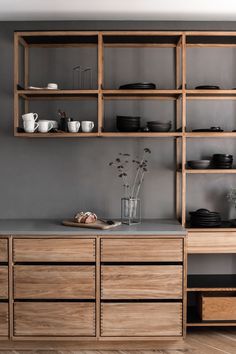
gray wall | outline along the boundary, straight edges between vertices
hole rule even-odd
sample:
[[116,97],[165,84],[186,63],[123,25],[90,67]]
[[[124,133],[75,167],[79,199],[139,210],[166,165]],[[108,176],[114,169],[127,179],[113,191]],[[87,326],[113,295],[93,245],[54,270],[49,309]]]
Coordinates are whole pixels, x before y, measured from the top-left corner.
[[[151,139],[67,139],[26,139],[13,137],[13,34],[14,30],[99,29],[115,29],[206,30],[236,30],[236,23],[230,22],[209,23],[189,22],[80,22],[0,22],[0,105],[1,109],[0,128],[0,160],[1,172],[0,197],[0,218],[58,218],[69,217],[79,210],[92,210],[106,217],[119,217],[122,189],[114,170],[107,165],[120,152],[129,152],[135,156],[140,154],[144,147],[151,147],[150,172],[147,176],[141,193],[142,205],[142,216],[146,218],[165,217],[174,217],[174,143],[172,139],[155,140]],[[147,49],[141,53],[142,61],[136,59],[140,57],[140,49],[109,49],[105,54],[107,69],[105,76],[105,87],[117,87],[125,81],[153,80],[161,88],[173,87],[174,56],[171,50],[154,50]],[[189,87],[205,83],[219,84],[224,88],[236,87],[236,76],[235,65],[236,49],[188,49],[187,58],[187,75]],[[73,49],[69,56],[65,55],[63,50],[56,50],[53,54],[36,48],[32,53],[30,84],[41,85],[55,81],[62,87],[70,87],[72,80],[71,67],[78,64],[91,65],[95,72],[96,52],[91,56]],[[229,188],[236,185],[235,176],[226,176],[188,176],[188,210],[204,207],[221,212],[224,217],[235,216],[235,212],[226,200],[225,196]],[[236,129],[236,103],[231,101],[190,101],[187,108],[188,129],[220,125],[225,129]],[[107,102],[105,108],[105,130],[113,130],[116,114],[128,114],[141,115],[144,122],[150,119],[174,120],[174,107],[172,102],[145,101],[137,102]],[[65,101],[59,102],[39,102],[31,104],[32,111],[36,111],[44,118],[56,118],[55,112],[59,106],[76,119],[93,119],[97,112],[96,102],[88,101],[69,104]],[[197,139],[188,142],[188,159],[207,157],[216,152],[236,153],[236,146],[234,140],[219,140],[213,139],[209,142]],[[235,267],[234,257],[217,256],[202,262],[200,271],[205,272],[207,263],[209,272],[231,272]],[[189,266],[190,272],[199,272],[199,257],[194,257]],[[78,63],[77,57],[87,58]],[[167,61],[162,54],[167,51]],[[92,85],[96,86],[96,79]]]

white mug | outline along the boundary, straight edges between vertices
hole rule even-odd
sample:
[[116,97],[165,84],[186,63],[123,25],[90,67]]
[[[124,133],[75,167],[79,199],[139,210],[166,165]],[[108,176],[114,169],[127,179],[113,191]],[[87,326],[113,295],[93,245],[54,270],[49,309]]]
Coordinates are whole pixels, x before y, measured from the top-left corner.
[[71,121],[66,124],[68,124],[68,128],[69,132],[73,133],[77,133],[79,130],[80,126],[80,122],[78,121]]
[[36,132],[35,131],[39,126],[40,125],[33,120],[27,120],[23,122],[23,125],[25,132],[30,133]]
[[58,85],[55,83],[48,83],[47,88],[47,89],[51,89],[56,90],[58,89]]
[[31,120],[36,121],[38,118],[38,114],[36,113],[27,113],[23,115],[22,116],[23,121],[29,121]]
[[38,124],[39,123],[38,131],[42,133],[46,133],[50,131],[53,127],[53,123],[51,121],[45,120],[39,120]]
[[94,126],[94,122],[90,121],[82,121],[81,125],[83,133],[84,132],[91,132],[93,130]]

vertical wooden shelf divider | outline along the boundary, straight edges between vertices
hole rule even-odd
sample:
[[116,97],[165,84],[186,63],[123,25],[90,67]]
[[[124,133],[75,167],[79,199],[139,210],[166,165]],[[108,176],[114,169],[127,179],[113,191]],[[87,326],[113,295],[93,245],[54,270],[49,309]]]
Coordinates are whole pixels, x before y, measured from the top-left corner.
[[182,130],[183,134],[182,139],[182,172],[182,199],[181,197],[182,203],[182,225],[185,226],[186,222],[186,175],[185,171],[186,163],[186,138],[185,134],[186,130],[186,36],[184,33],[182,36]]
[[19,116],[19,101],[17,91],[17,87],[19,80],[19,37],[18,33],[14,33],[14,133],[16,133],[16,130],[18,126]]
[[[24,41],[24,85],[25,89],[27,89],[29,85],[29,48],[28,44]],[[29,111],[29,102],[27,98],[25,101],[24,99],[24,106],[25,112],[23,113],[28,113]]]
[[99,33],[98,36],[98,135],[102,134],[104,123],[104,102],[102,90],[103,90],[104,72],[104,52],[103,54],[104,48],[103,37],[102,33]]

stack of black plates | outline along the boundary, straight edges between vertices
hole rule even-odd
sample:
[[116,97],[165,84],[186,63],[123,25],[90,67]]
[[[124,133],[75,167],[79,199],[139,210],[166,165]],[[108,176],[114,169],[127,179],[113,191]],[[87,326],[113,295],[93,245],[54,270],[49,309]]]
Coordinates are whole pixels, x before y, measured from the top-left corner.
[[121,132],[135,132],[140,130],[140,117],[132,116],[117,116],[117,130]]
[[219,213],[217,212],[212,212],[206,209],[199,209],[196,211],[188,213],[190,214],[190,223],[192,227],[203,227],[201,228],[210,227],[216,227],[221,226],[221,217]]
[[212,157],[212,165],[214,168],[221,169],[228,169],[232,168],[233,160],[233,156],[228,154],[214,154]]
[[122,85],[118,88],[121,89],[139,90],[142,90],[147,89],[152,90],[156,89],[156,85],[154,83],[150,83],[145,82],[141,83],[135,83]]

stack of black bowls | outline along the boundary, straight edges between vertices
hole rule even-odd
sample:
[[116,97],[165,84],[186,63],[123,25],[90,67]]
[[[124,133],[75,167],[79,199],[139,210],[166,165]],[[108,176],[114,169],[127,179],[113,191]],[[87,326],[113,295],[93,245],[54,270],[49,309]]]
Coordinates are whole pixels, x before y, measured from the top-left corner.
[[135,132],[140,130],[140,117],[134,116],[117,116],[117,130],[121,132]]
[[201,228],[210,227],[217,227],[221,226],[221,217],[219,213],[217,212],[212,212],[206,209],[197,209],[199,210],[193,212],[189,212],[190,216],[190,223],[192,227],[203,227]]
[[214,154],[212,157],[212,167],[216,168],[217,169],[228,169],[232,168],[233,160],[233,156],[228,154]]

